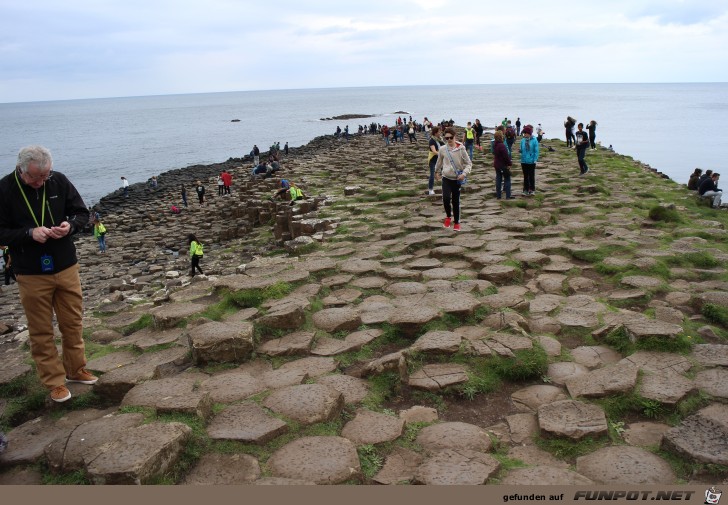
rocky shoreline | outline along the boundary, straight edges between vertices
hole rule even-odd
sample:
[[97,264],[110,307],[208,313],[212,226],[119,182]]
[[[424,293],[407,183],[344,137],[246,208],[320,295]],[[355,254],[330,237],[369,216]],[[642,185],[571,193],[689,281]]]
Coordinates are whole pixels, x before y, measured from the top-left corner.
[[[463,194],[463,233],[442,228],[440,195],[426,195],[426,144],[398,144],[385,149],[379,136],[362,135],[346,140],[325,136],[290,151],[279,175],[297,183],[309,198],[294,205],[268,201],[279,179],[251,180],[248,157],[160,173],[156,191],[133,184],[129,199],[112,192],[95,206],[108,230],[108,255],[99,254],[92,236],[77,237],[85,302],[84,324],[90,368],[102,377],[96,386],[72,385],[73,400],[49,406],[29,362],[24,318],[14,285],[0,290],[0,421],[11,443],[0,457],[0,483],[74,483],[275,484],[728,484],[728,273],[728,217],[703,206],[683,187],[656,177],[632,159],[603,149],[589,153],[590,175],[578,178],[575,155],[561,141],[545,139],[537,173],[537,196],[502,202],[493,198],[492,156],[476,151],[473,175]],[[185,236],[193,232],[205,243],[204,274],[189,278]],[[217,197],[214,180],[224,167],[234,175],[231,197]],[[205,180],[209,204],[198,207],[191,182]],[[189,207],[176,216],[168,206],[180,204],[179,185],[187,184]],[[673,220],[651,210],[673,206],[680,218]]]

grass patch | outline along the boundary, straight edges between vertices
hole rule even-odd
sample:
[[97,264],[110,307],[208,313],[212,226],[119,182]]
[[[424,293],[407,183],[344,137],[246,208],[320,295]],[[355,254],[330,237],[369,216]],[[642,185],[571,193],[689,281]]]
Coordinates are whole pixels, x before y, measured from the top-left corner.
[[148,327],[153,324],[153,316],[150,314],[144,314],[139,320],[124,327],[121,331],[122,335],[126,336]]
[[621,326],[610,332],[605,338],[605,341],[617,351],[624,355],[629,355],[639,350],[665,352],[684,354],[690,353],[694,343],[693,339],[684,334],[680,334],[674,338],[665,338],[651,337],[645,338],[632,342],[625,328]]
[[606,437],[597,439],[591,438],[586,438],[579,440],[549,438],[545,438],[536,436],[534,439],[536,445],[543,450],[548,452],[557,458],[572,462],[575,462],[576,458],[589,454],[608,445],[610,440]]
[[728,328],[728,308],[722,307],[715,304],[708,303],[702,306],[701,313],[709,322]]
[[358,454],[362,472],[364,476],[367,480],[372,478],[377,474],[384,464],[384,457],[373,444],[367,444],[357,447],[357,452]]
[[233,302],[241,308],[259,307],[265,301],[269,299],[279,299],[283,298],[293,290],[293,286],[289,283],[285,282],[279,282],[262,289],[250,289],[242,290],[227,294]]
[[515,358],[507,358],[499,356],[491,358],[491,365],[498,376],[505,380],[514,381],[518,381],[541,378],[545,374],[548,368],[548,357],[544,349],[539,344],[534,344],[533,349],[519,350],[514,352]]
[[667,222],[674,223],[679,223],[683,221],[681,216],[674,208],[670,208],[658,205],[657,205],[650,208],[648,215],[652,220],[657,221]]
[[681,266],[707,269],[718,267],[721,263],[713,257],[710,253],[703,251],[698,252],[692,252],[665,258],[664,261],[670,266]]
[[362,402],[362,405],[370,410],[378,412],[382,410],[382,404],[392,397],[399,388],[400,379],[397,373],[393,372],[385,372],[385,373],[374,376],[369,379],[370,388],[369,392]]

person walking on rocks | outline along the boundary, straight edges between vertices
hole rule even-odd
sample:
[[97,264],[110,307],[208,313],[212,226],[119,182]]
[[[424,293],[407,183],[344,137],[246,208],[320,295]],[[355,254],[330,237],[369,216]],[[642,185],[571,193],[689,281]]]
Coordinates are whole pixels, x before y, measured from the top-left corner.
[[205,192],[205,188],[201,181],[199,179],[196,183],[196,190],[200,206],[204,205]]
[[232,175],[225,169],[223,169],[223,172],[221,173],[222,181],[223,179],[224,195],[231,195]]
[[531,196],[535,195],[535,170],[539,155],[539,142],[532,136],[533,130],[532,125],[528,124],[523,128],[520,146],[522,171],[524,177],[522,194]]
[[472,162],[463,144],[455,140],[456,133],[454,127],[447,127],[444,131],[444,137],[446,144],[439,149],[435,170],[437,180],[442,179],[442,186],[443,204],[446,216],[442,226],[448,229],[454,221],[453,230],[461,231],[460,218],[460,195],[461,185],[472,168]]
[[218,196],[223,196],[224,192],[224,183],[223,179],[222,174],[218,175],[217,182],[218,192]]
[[505,191],[506,199],[512,199],[511,192],[511,172],[510,168],[512,164],[511,156],[509,151],[504,142],[504,133],[498,129],[494,134],[494,149],[493,147],[494,160],[493,164],[496,174],[495,180],[496,186],[496,197],[501,200],[502,191]]
[[467,122],[467,125],[463,134],[463,143],[471,161],[473,159],[473,155],[475,138],[475,130],[471,127],[471,122]]
[[578,129],[575,135],[576,141],[576,146],[577,157],[580,169],[580,176],[586,175],[589,171],[589,168],[585,160],[586,151],[589,146],[589,140],[587,134],[583,129],[583,123],[579,123],[577,127]]
[[190,248],[189,252],[191,260],[191,269],[190,276],[194,278],[195,272],[196,268],[200,274],[204,274],[199,264],[203,256],[203,247],[201,243],[195,236],[194,234],[188,234],[188,243]]
[[129,183],[127,179],[123,176],[121,176],[123,195],[126,198],[128,198],[129,189]]
[[[56,402],[64,402],[72,397],[65,382],[95,384],[98,379],[86,370],[85,349],[82,332],[83,301],[77,256],[72,236],[83,229],[89,221],[89,212],[77,190],[65,175],[52,170],[52,156],[47,148],[40,146],[27,146],[19,151],[15,170],[0,180],[0,243],[8,244],[13,252],[13,264],[17,277],[20,299],[27,318],[31,353],[40,381],[50,392],[50,399]],[[61,335],[62,360],[59,356],[54,337],[54,313]]]
[[516,126],[516,132],[517,136],[520,136],[521,134],[521,126],[522,124],[520,120],[520,117],[518,117],[515,124]]
[[430,196],[435,194],[434,188],[435,172],[435,168],[438,158],[438,152],[440,148],[444,143],[441,139],[440,134],[440,126],[434,126],[431,131],[429,143],[428,162],[430,172],[429,173],[428,188]]
[[257,145],[254,145],[254,146],[252,151],[254,160],[253,161],[255,166],[259,166],[258,165],[260,161],[260,151]]
[[597,123],[595,120],[591,120],[588,126],[587,126],[589,141],[590,146],[591,150],[596,150],[596,145],[595,141],[596,137],[596,129]]
[[475,136],[475,148],[482,151],[481,138],[484,132],[484,128],[480,120],[476,118],[474,126]]
[[93,227],[93,235],[97,238],[99,245],[99,253],[105,253],[106,249],[105,236],[107,231],[105,226],[96,218],[92,221]]
[[181,195],[184,206],[186,208],[188,207],[187,196],[186,188],[185,188],[184,184],[181,184]]

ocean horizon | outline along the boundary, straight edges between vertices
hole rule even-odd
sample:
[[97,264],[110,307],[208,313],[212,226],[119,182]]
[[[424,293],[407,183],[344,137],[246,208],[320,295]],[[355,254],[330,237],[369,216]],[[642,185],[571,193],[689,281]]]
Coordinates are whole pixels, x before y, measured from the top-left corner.
[[[304,145],[316,137],[333,133],[338,125],[355,133],[359,126],[374,122],[392,124],[400,110],[420,121],[426,116],[434,122],[450,118],[460,125],[478,118],[490,128],[506,117],[515,121],[519,116],[523,124],[542,124],[546,137],[564,140],[563,120],[569,115],[586,124],[593,119],[597,121],[597,141],[663,172],[678,183],[685,183],[695,167],[720,171],[728,141],[720,132],[728,105],[728,83],[629,83],[621,84],[525,84],[396,86],[226,92],[28,102],[0,103],[0,158],[7,174],[13,169],[19,148],[31,144],[42,144],[52,150],[55,169],[68,175],[89,206],[119,187],[122,174],[133,184],[170,170],[246,156],[255,144],[264,152],[276,141],[294,147]],[[374,117],[339,121],[321,121],[325,118],[346,114],[366,114]],[[426,146],[423,142],[423,181],[426,176]]]

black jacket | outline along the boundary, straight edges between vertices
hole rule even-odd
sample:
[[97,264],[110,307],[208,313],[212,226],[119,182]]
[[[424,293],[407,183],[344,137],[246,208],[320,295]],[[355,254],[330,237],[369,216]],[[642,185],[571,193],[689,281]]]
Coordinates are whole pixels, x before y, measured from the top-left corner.
[[[48,255],[53,258],[54,272],[59,272],[77,263],[76,250],[71,236],[81,230],[89,222],[89,213],[79,193],[66,176],[61,173],[54,171],[43,187],[37,190],[24,184],[18,174],[16,182],[16,170],[0,180],[0,244],[9,245],[13,255],[13,266],[17,274],[41,274],[41,256]],[[29,235],[28,231],[37,225],[21,193],[21,187],[38,222],[49,228],[67,220],[72,227],[68,235],[60,239],[49,239],[44,245],[34,241]],[[47,205],[43,222],[41,222],[44,188]]]
[[711,177],[704,180],[699,186],[698,191],[699,195],[704,195],[708,191],[719,191],[716,184]]

